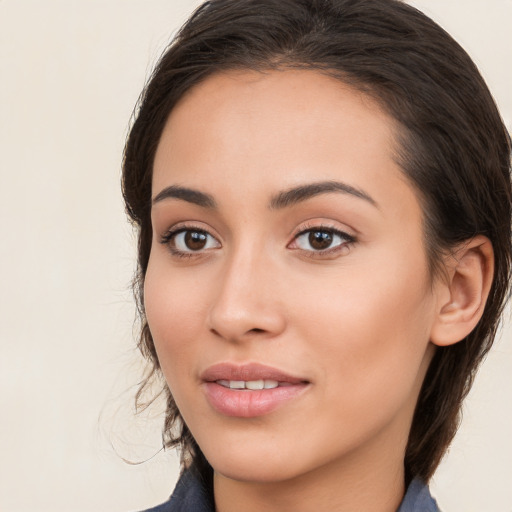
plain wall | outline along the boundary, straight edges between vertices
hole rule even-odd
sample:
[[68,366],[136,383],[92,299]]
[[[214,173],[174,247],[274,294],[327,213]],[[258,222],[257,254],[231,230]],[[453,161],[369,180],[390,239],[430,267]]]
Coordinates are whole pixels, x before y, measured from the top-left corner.
[[[133,393],[142,371],[132,331],[134,310],[130,287],[135,257],[134,238],[124,215],[119,186],[121,155],[131,113],[143,85],[163,47],[197,2],[170,0],[0,0],[0,216],[1,220],[0,353],[0,508],[1,512],[124,511],[141,509],[162,502],[172,490],[178,469],[176,455],[159,453],[161,419],[155,411],[138,420],[133,418]],[[507,329],[484,365],[466,405],[463,425],[431,488],[446,512],[512,511],[512,337],[509,321]],[[495,96],[509,127],[512,116],[512,42],[510,35],[512,4],[509,0],[419,0],[414,2],[455,36],[476,61]],[[150,459],[143,465],[127,465],[121,457],[134,461]]]

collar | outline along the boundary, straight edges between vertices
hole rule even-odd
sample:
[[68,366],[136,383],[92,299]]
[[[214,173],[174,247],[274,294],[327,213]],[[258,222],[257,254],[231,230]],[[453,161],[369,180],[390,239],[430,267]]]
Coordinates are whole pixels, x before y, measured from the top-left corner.
[[[215,508],[213,498],[213,494],[211,490],[199,475],[191,470],[187,470],[181,476],[172,495],[168,501],[156,507],[147,510],[144,512],[215,512]],[[402,502],[397,512],[440,512],[436,502],[432,497],[427,485],[418,479],[414,479],[409,486]]]

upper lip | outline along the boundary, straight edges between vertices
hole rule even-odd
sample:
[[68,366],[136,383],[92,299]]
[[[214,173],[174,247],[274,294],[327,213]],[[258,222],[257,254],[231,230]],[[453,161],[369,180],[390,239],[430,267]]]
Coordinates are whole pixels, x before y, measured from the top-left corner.
[[296,384],[307,382],[306,379],[290,375],[278,369],[258,363],[239,364],[229,363],[221,363],[210,366],[200,376],[203,381],[208,382],[212,382],[220,380],[252,381],[256,380],[271,380]]

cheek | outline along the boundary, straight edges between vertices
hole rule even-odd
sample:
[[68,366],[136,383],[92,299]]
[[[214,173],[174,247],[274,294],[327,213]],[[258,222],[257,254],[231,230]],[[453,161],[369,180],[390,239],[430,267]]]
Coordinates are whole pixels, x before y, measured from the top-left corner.
[[158,258],[150,258],[144,285],[144,302],[146,316],[153,339],[161,368],[170,387],[174,387],[174,381],[179,382],[191,367],[190,362],[195,346],[192,340],[198,340],[203,326],[205,301],[200,301],[200,280],[194,277],[172,269]]
[[317,282],[310,294],[300,307],[303,332],[300,338],[314,340],[305,351],[305,357],[320,362],[320,374],[325,376],[326,388],[338,394],[336,401],[342,409],[363,407],[362,414],[374,405],[378,407],[387,404],[390,410],[400,406],[422,381],[425,369],[424,361],[428,357],[429,335],[433,312],[433,304],[426,267],[410,263],[409,257],[398,260],[395,253],[395,263],[358,269],[354,266],[336,280],[329,282]]

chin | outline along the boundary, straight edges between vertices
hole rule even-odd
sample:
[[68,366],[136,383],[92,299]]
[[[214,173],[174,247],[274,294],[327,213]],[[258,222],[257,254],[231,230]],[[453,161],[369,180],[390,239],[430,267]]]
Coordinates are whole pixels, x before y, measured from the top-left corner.
[[290,468],[285,468],[280,466],[266,465],[263,467],[255,467],[254,461],[247,460],[238,464],[222,464],[213,466],[214,472],[224,477],[235,481],[257,483],[265,484],[281,482],[292,479],[298,475],[288,472]]
[[274,483],[291,479],[299,475],[300,471],[296,464],[291,463],[289,457],[287,457],[281,452],[277,450],[270,454],[266,453],[264,449],[259,449],[255,445],[252,449],[230,454],[226,449],[221,453],[216,453],[212,455],[205,453],[206,458],[216,473],[232,480],[244,482]]

